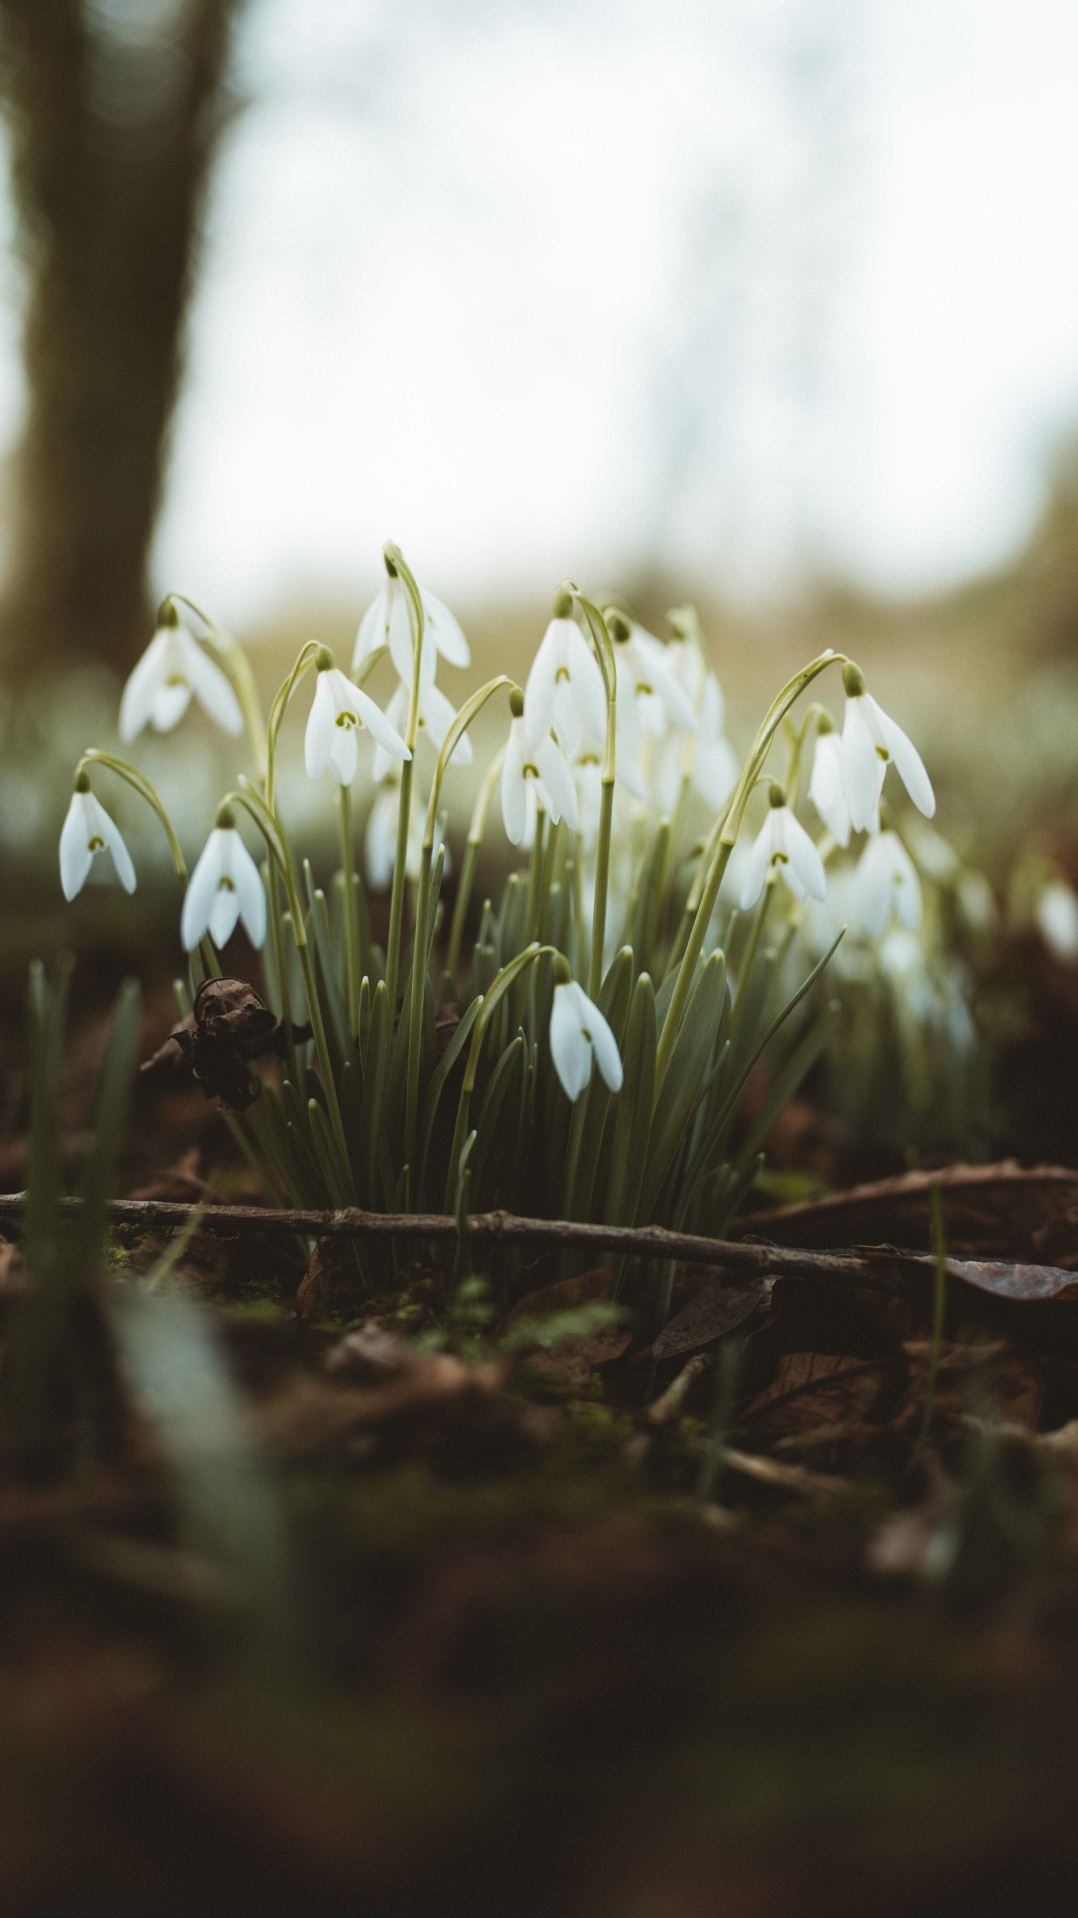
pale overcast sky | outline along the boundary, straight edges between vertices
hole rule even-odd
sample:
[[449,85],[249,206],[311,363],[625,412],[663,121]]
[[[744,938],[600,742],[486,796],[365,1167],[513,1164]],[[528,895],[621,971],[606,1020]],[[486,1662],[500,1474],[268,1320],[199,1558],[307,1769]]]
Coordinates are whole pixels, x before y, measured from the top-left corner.
[[[157,560],[159,577],[241,624],[308,590],[362,597],[374,579],[380,541],[396,537],[433,588],[464,598],[551,585],[566,573],[610,581],[660,549],[688,577],[775,591],[816,560],[883,587],[917,591],[993,563],[1019,543],[1038,506],[1045,455],[1078,414],[1078,5],[1066,0],[446,0],[251,0],[240,74],[249,99],[221,163]],[[11,438],[18,417],[14,294],[0,329],[0,424]]]

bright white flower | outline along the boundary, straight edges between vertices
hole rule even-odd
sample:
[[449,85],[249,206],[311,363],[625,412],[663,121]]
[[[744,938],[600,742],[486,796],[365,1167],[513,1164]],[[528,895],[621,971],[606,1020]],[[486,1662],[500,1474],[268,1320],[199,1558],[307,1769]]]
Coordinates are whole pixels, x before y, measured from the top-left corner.
[[931,783],[917,749],[898,725],[879,706],[866,689],[860,670],[847,664],[842,675],[847,696],[841,747],[842,784],[852,824],[858,831],[870,828],[878,809],[887,766],[893,762],[913,803],[929,818],[935,812],[935,799]]
[[623,1083],[623,1070],[617,1043],[605,1017],[576,981],[555,985],[549,1032],[551,1056],[560,1082],[570,1101],[575,1101],[590,1083],[594,1059],[609,1090],[618,1093]]
[[[368,817],[364,837],[364,861],[369,885],[375,890],[387,890],[391,884],[396,856],[401,794],[399,766],[379,785]],[[418,880],[421,866],[424,819],[413,789],[413,796],[406,851],[406,876],[413,881]],[[434,858],[444,848],[444,836],[439,822],[435,837]],[[447,849],[444,871],[447,876],[451,868]]]
[[771,869],[775,869],[797,899],[802,900],[809,896],[822,901],[826,896],[826,881],[823,865],[816,846],[785,801],[780,788],[773,784],[768,814],[745,862],[739,904],[742,911],[748,911],[759,900]]
[[549,735],[534,749],[529,746],[522,717],[516,714],[512,720],[503,764],[501,784],[501,804],[506,833],[511,843],[520,846],[525,840],[537,804],[542,806],[554,824],[564,817],[574,830],[578,823],[577,795],[570,766],[557,742]]
[[524,690],[524,719],[527,741],[534,749],[551,730],[565,753],[573,759],[587,734],[592,741],[603,742],[606,731],[607,711],[603,677],[595,657],[579,626],[571,617],[555,617],[550,620],[531,667]]
[[183,718],[193,694],[209,716],[228,733],[237,736],[243,731],[243,714],[231,683],[220,667],[208,656],[181,621],[171,601],[165,604],[152,640],[128,678],[122,694],[119,719],[120,738],[128,744],[150,723],[159,733],[171,730]]
[[[412,683],[415,651],[409,595],[399,575],[390,574],[360,622],[352,658],[352,670],[356,671],[364,659],[382,645],[387,645],[400,679],[409,687]],[[427,687],[433,681],[439,654],[456,667],[467,668],[472,659],[467,640],[456,618],[440,600],[420,586],[419,590],[424,612],[424,637],[420,667],[420,684]]]
[[831,729],[818,732],[808,795],[818,814],[839,846],[845,848],[849,845],[851,821],[842,781],[842,746],[840,736]]
[[[738,759],[724,732],[725,705],[720,685],[714,674],[702,668],[697,699],[699,731],[697,735],[686,735],[681,729],[672,731],[660,745],[654,765],[653,790],[655,801],[662,813],[671,817],[677,806],[683,778],[688,778],[690,788],[712,811],[718,811],[730,795],[739,774]],[[695,649],[680,641],[680,650],[695,655]]]
[[408,760],[412,754],[378,704],[334,666],[328,649],[322,649],[318,661],[317,684],[305,736],[305,764],[310,779],[319,779],[328,768],[343,787],[352,784],[358,767],[358,731],[366,725],[377,743],[392,760]]
[[72,900],[83,887],[98,853],[104,851],[110,853],[119,882],[130,895],[136,887],[135,869],[119,829],[92,793],[84,773],[73,794],[60,836],[59,857],[61,883],[66,900]]
[[920,924],[922,905],[920,881],[907,851],[894,831],[886,830],[868,839],[857,868],[857,890],[861,923],[865,936],[879,939],[894,919],[912,931]]
[[1078,897],[1072,887],[1061,879],[1055,879],[1046,885],[1038,898],[1034,911],[1034,919],[1042,938],[1055,958],[1066,963],[1078,958]]
[[[433,682],[428,687],[421,687],[418,712],[418,738],[429,742],[435,753],[441,750],[458,709]],[[392,726],[403,736],[408,724],[410,696],[407,686],[400,682],[388,703],[385,716]],[[379,744],[374,751],[373,776],[377,783],[387,776],[394,757]],[[472,764],[474,755],[471,741],[466,733],[461,736],[452,754],[450,763],[456,765]]]
[[615,614],[610,617],[610,629],[614,638],[620,749],[622,729],[632,758],[644,736],[662,738],[671,722],[693,733],[699,730],[699,722],[690,699],[666,661],[666,651],[661,642],[641,628]]
[[188,883],[181,918],[181,940],[187,952],[193,950],[207,931],[215,946],[223,949],[241,919],[253,947],[261,948],[266,934],[266,903],[261,876],[237,829],[227,808],[222,808]]

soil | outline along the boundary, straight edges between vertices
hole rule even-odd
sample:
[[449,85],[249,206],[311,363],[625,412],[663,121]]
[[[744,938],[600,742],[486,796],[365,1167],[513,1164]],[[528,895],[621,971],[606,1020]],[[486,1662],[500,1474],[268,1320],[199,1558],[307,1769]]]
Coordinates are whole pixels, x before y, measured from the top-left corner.
[[[1078,1870],[1078,1173],[1065,1100],[1047,1098],[1023,1165],[1021,1128],[1050,1023],[1041,989],[1036,1021],[1005,1063],[1016,1091],[999,1145],[1020,1158],[940,1174],[949,1254],[1077,1274],[1051,1299],[949,1282],[941,1336],[934,1339],[932,1277],[881,1254],[877,1279],[763,1282],[681,1267],[669,1326],[657,1339],[652,1274],[630,1272],[625,1315],[611,1316],[609,1276],[552,1260],[487,1267],[462,1286],[415,1248],[394,1275],[347,1246],[201,1228],[148,1300],[144,1285],[167,1241],[115,1227],[102,1286],[84,1301],[80,1338],[113,1340],[115,1360],[92,1407],[58,1411],[54,1445],[33,1456],[9,1447],[0,1474],[0,1907],[7,1918],[77,1915],[492,1913],[553,1918],[800,1918],[800,1914],[1072,1914]],[[142,1084],[128,1145],[123,1189],[151,1198],[256,1198],[210,1098]],[[826,1196],[743,1218],[743,1233],[801,1246],[929,1246],[932,1175],[884,1163],[855,1191],[837,1145]],[[170,1425],[151,1412],[123,1326],[127,1310],[209,1355]],[[64,1128],[72,1158],[85,1128],[104,1015],[88,992],[72,1037]],[[7,1036],[12,1127],[1,1153],[0,1187],[23,1183],[17,1029]],[[16,1229],[0,1254],[0,1310],[9,1329],[23,1285]],[[164,984],[148,996],[141,1056],[162,1044],[174,1016]],[[809,1109],[786,1123],[819,1169],[821,1126]],[[198,1397],[220,1368],[219,1399]]]

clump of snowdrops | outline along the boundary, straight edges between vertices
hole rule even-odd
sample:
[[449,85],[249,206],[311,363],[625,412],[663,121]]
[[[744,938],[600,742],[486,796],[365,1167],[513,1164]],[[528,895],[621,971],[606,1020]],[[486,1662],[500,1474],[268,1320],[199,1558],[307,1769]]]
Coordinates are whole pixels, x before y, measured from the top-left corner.
[[[264,717],[242,648],[178,595],[164,602],[156,632],[123,691],[120,739],[175,728],[194,698],[226,733],[246,736],[251,768],[223,798],[202,853],[189,876],[174,827],[149,779],[127,758],[91,750],[80,760],[60,846],[61,882],[71,898],[103,854],[130,891],[136,875],[120,834],[90,782],[124,780],[157,812],[183,889],[180,929],[195,988],[240,924],[264,956],[265,994],[285,1033],[282,1060],[265,1070],[251,1108],[230,1118],[240,1143],[283,1203],[465,1213],[497,1205],[528,1214],[721,1232],[755,1175],[765,1133],[823,1047],[836,1017],[826,1004],[799,1034],[751,1131],[739,1130],[739,1102],[749,1074],[824,967],[842,929],[779,997],[776,953],[812,902],[826,900],[828,861],[858,833],[884,877],[888,917],[903,910],[901,863],[878,811],[890,765],[924,814],[934,811],[933,791],[916,748],[869,694],[856,664],[828,650],[779,690],[741,763],[724,734],[722,696],[692,609],[676,610],[667,643],[644,631],[619,604],[595,604],[570,582],[561,587],[523,688],[500,674],[455,706],[437,678],[471,663],[461,626],[387,545],[384,586],[360,623],[349,672],[321,645],[306,643]],[[306,770],[336,807],[340,864],[324,886],[295,846],[277,797],[277,758],[282,729],[303,702]],[[488,703],[501,708],[505,736],[482,775],[448,910],[444,787],[472,756],[471,727]],[[497,900],[472,898],[478,857],[497,818],[518,860]],[[840,732],[820,705],[794,710],[823,675],[840,676],[846,701]],[[398,682],[384,709],[366,689],[372,671],[387,656]],[[372,893],[389,890],[384,944],[372,938]],[[807,813],[817,838],[798,815],[802,763],[814,752]],[[352,793],[363,762],[375,789],[363,821]],[[260,865],[240,833],[242,821],[259,843]]]

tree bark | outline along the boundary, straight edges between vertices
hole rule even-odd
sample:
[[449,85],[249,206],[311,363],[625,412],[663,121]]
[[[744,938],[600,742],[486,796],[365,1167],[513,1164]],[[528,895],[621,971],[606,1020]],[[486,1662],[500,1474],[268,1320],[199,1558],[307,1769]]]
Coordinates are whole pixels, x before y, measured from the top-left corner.
[[151,31],[135,9],[127,26],[79,0],[0,0],[0,74],[13,135],[13,186],[28,287],[23,349],[30,407],[12,475],[13,546],[0,611],[0,680],[18,684],[45,670],[97,659],[125,672],[149,637],[148,553],[160,499],[168,431],[181,371],[184,327],[210,170],[230,105],[227,77],[233,28],[244,0],[176,0]]

